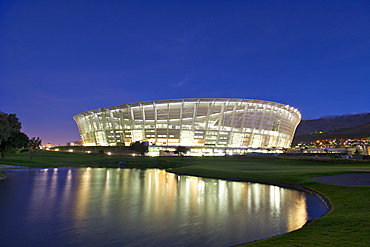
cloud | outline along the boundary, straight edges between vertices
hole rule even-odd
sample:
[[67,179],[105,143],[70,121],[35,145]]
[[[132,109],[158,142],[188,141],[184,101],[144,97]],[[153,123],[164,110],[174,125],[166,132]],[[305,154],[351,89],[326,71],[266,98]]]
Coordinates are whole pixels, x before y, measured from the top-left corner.
[[199,78],[199,74],[200,75],[205,72],[203,71],[194,71],[189,73],[181,79],[170,84],[169,85],[173,87],[182,87],[189,83],[189,82],[193,81],[194,76]]
[[181,87],[185,85],[189,80],[190,82],[190,78],[186,78],[181,80],[180,80],[172,84],[170,84],[170,86],[177,87]]

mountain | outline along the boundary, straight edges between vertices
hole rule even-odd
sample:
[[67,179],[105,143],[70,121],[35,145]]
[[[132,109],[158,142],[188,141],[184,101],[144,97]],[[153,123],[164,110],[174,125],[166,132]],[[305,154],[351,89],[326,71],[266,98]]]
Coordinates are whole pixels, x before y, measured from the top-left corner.
[[341,128],[322,133],[296,135],[293,140],[293,145],[297,144],[301,142],[303,143],[307,143],[312,142],[316,140],[331,139],[358,139],[363,138],[370,137],[370,122],[361,125],[348,128]]
[[302,120],[298,127],[293,140],[293,145],[301,142],[306,143],[321,139],[337,139],[342,138],[349,139],[347,138],[356,139],[370,137],[370,112],[366,113],[356,114],[350,114],[335,116],[324,116],[319,119],[311,120]]
[[306,134],[316,133],[321,131],[326,132],[342,128],[349,128],[365,124],[370,122],[370,112],[365,113],[355,114],[350,114],[335,116],[325,116],[318,119],[310,120],[302,120],[298,126],[296,131],[295,136]]

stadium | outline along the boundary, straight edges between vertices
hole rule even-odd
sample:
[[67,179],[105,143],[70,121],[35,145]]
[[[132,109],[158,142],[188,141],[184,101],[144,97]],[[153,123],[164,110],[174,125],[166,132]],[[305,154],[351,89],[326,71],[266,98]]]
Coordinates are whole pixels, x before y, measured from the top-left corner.
[[126,104],[96,109],[81,113],[73,117],[77,124],[84,146],[129,146],[132,142],[139,141],[147,142],[150,147],[151,152],[159,154],[161,150],[169,150],[178,146],[185,146],[191,148],[192,155],[208,155],[237,154],[261,150],[280,149],[290,147],[296,128],[302,117],[298,110],[290,106],[269,101],[248,99],[214,98],[196,98],[194,99],[175,99],[150,101]]

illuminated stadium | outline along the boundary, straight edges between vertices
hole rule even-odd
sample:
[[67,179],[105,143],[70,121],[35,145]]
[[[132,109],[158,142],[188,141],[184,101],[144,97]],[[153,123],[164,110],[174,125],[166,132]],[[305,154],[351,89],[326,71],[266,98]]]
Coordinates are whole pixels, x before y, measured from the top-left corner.
[[298,110],[290,106],[269,101],[245,99],[213,98],[196,98],[192,99],[178,99],[150,101],[126,104],[96,109],[81,113],[73,117],[79,129],[82,140],[85,146],[127,146],[136,141],[146,141],[152,148],[157,147],[157,150],[164,150],[171,147],[184,146],[191,148],[193,153],[226,153],[226,151],[233,153],[247,152],[253,149],[269,149],[274,148],[278,149],[290,147],[296,128],[300,121],[301,116]]

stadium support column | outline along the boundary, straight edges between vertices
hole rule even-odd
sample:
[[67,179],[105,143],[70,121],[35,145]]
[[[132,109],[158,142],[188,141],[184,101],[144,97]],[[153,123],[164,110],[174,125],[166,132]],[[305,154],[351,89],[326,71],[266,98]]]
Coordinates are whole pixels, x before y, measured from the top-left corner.
[[155,102],[153,102],[154,114],[154,122],[155,138],[155,143],[159,142],[158,141],[157,123],[158,117],[157,106]]
[[170,104],[168,101],[167,106],[167,122],[166,137],[166,143],[168,147],[169,144],[169,134],[170,118]]
[[145,127],[146,125],[146,117],[144,107],[144,105],[140,103],[139,105],[141,109],[142,115],[142,131],[143,139],[146,139]]
[[233,112],[232,115],[231,122],[230,127],[231,125],[231,130],[229,135],[228,146],[232,145],[234,143],[234,139],[235,125],[235,121],[236,115],[235,117],[236,113],[238,104],[234,104]]

